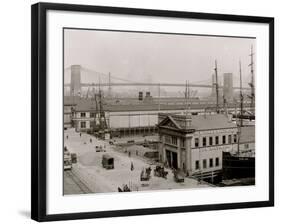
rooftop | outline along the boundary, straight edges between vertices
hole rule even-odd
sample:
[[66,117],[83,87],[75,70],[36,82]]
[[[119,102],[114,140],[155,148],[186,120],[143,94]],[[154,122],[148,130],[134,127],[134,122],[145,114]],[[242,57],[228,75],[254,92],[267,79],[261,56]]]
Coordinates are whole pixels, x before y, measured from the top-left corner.
[[[141,104],[110,104],[103,104],[103,107],[104,111],[115,112],[139,111],[157,111],[159,110],[159,106],[157,103],[151,104],[139,103]],[[76,107],[76,111],[89,111],[93,110],[93,106],[92,105],[91,100],[87,99],[89,100],[83,99],[85,100],[80,100],[76,102],[77,106]],[[185,104],[180,104],[176,105],[172,104],[168,105],[169,104],[161,104],[160,107],[161,110],[182,110],[186,108]],[[191,109],[203,109],[207,106],[203,105],[198,104],[194,105],[191,105]],[[64,105],[71,105],[71,101],[67,101],[70,102],[69,104],[67,104],[65,100]],[[94,103],[95,105],[95,100]]]
[[191,126],[198,130],[218,129],[229,128],[236,128],[237,126],[237,125],[231,122],[228,117],[223,114],[212,114],[208,115],[200,115],[192,116],[192,119]]
[[[192,115],[187,117],[184,115],[162,114],[159,115],[159,119],[160,121],[159,126],[164,126],[168,125],[168,126],[183,130],[190,129],[194,129],[198,131],[203,130],[223,129],[230,128],[237,128],[236,124],[232,123],[224,114],[219,114],[197,115]],[[190,124],[186,126],[186,123]]]

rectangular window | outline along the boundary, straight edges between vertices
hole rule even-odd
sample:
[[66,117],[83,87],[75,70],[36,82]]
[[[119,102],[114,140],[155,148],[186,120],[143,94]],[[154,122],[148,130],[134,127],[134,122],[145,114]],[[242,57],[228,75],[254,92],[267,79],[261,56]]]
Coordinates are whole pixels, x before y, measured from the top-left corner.
[[237,135],[235,134],[234,133],[233,138],[234,143],[238,142],[237,141]]
[[219,136],[216,136],[215,139],[216,146],[217,145],[219,144]]
[[177,145],[177,137],[172,136],[172,143],[173,145]]
[[86,116],[86,114],[87,113],[83,112],[80,114],[81,118],[85,118]]
[[209,137],[209,145],[212,146],[213,144],[213,137]]
[[226,136],[224,136],[226,135],[222,136],[222,144],[226,144]]
[[199,160],[196,160],[195,165],[195,169],[197,169],[195,170],[200,169]]
[[199,147],[199,138],[195,138],[195,147]]
[[231,144],[232,142],[232,136],[230,135],[228,135],[228,143]]
[[215,161],[216,164],[214,165],[219,166],[219,160],[218,156],[215,160]]
[[80,123],[80,127],[82,128],[86,128],[86,122],[84,121]]
[[247,149],[249,148],[249,144],[244,144],[244,148]]
[[95,117],[95,113],[91,112],[90,115],[91,118]]
[[209,167],[213,167],[213,159],[211,157],[209,160]]
[[207,160],[205,158],[203,161],[203,169],[206,169],[207,167]]
[[203,146],[206,146],[206,137],[203,137]]

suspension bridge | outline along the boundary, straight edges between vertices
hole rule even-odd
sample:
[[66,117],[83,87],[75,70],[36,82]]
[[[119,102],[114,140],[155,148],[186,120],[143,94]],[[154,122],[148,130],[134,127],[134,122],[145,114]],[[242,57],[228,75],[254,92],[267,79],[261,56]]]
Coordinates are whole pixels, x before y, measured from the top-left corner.
[[[90,75],[99,79],[99,81],[86,83],[80,82],[78,85],[81,87],[108,87],[109,89],[112,87],[141,86],[154,87],[152,86],[159,87],[186,87],[186,85],[185,81],[182,83],[166,83],[158,82],[160,83],[146,82],[137,82],[114,76],[110,73],[106,74],[102,72],[96,71],[79,65],[80,68],[79,75],[84,74]],[[214,88],[215,83],[212,83],[212,79],[210,78],[211,79],[188,83],[189,87],[198,88]],[[251,90],[252,89],[246,83],[243,87],[241,87],[242,90]],[[68,67],[64,69],[65,73],[71,71],[71,66]],[[65,83],[64,86],[66,88],[71,88],[71,83]],[[108,79],[105,81],[100,82],[100,79]],[[241,89],[238,87],[233,86],[233,89]],[[221,85],[217,87],[221,89],[224,87]],[[114,80],[114,82],[111,81]]]

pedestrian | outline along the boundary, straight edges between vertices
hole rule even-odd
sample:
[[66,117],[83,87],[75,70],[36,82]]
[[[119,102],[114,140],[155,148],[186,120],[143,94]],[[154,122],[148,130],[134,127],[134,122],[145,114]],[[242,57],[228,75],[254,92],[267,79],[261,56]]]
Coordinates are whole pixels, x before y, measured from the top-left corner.
[[129,150],[128,154],[129,158],[131,156],[131,152]]
[[92,139],[90,137],[90,143],[92,143]]
[[134,166],[132,161],[131,163],[131,171],[135,170],[134,169]]
[[68,139],[68,135],[67,134],[66,139]]
[[81,131],[79,135],[80,135],[80,139],[82,135]]

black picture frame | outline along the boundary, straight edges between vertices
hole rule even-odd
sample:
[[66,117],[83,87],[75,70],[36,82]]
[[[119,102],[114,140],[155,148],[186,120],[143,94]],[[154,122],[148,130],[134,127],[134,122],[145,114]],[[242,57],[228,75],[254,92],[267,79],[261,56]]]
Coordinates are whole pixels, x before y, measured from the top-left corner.
[[[38,221],[70,220],[79,219],[109,217],[126,216],[173,213],[199,211],[246,208],[263,207],[274,206],[274,18],[268,17],[262,17],[201,13],[177,11],[169,11],[145,9],[111,7],[50,3],[39,3],[32,5],[31,18],[32,29],[31,32],[32,39],[31,50],[31,72],[32,80],[31,84],[32,88],[31,93],[32,97],[31,114],[32,137],[31,174],[32,178],[31,183],[31,218]],[[129,15],[149,16],[158,17],[202,19],[208,20],[261,23],[269,25],[269,117],[269,201],[263,201],[204,205],[188,206],[166,207],[123,210],[78,213],[62,214],[54,214],[50,215],[46,213],[46,174],[46,144],[47,112],[46,98],[47,94],[46,81],[46,39],[47,35],[46,30],[46,14],[48,10],[58,10],[91,13],[105,13]]]

